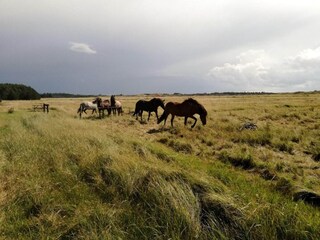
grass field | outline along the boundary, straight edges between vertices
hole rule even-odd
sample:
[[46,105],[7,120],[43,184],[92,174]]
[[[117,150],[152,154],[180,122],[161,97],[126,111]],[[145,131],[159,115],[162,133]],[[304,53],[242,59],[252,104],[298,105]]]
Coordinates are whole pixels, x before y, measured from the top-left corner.
[[[89,113],[80,120],[76,110],[83,99],[43,99],[39,101],[2,101],[0,105],[0,238],[5,239],[269,239],[320,239],[320,93],[300,93],[294,94],[250,95],[236,96],[194,96],[208,111],[207,125],[203,126],[198,122],[194,129],[190,128],[191,120],[185,128],[182,118],[176,118],[172,129],[169,118],[166,126],[157,125],[155,115],[147,122],[147,113],[143,113],[145,121],[140,121],[131,116],[137,99],[151,99],[151,96],[118,96],[124,107],[123,116],[110,116],[100,119]],[[50,113],[32,112],[32,105],[45,102],[50,104]],[[246,121],[258,125],[256,130],[240,129]],[[166,101],[183,101],[186,96],[163,96]]]

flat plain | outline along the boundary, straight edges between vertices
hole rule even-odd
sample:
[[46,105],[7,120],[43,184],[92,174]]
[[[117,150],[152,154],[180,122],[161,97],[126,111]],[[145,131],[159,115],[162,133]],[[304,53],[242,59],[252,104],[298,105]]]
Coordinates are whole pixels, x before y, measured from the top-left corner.
[[[93,100],[89,98],[42,99],[35,101],[1,101],[0,107],[0,236],[4,239],[320,239],[320,93],[292,93],[253,95],[189,96],[157,95],[166,101],[182,101],[190,96],[200,102],[208,111],[207,124],[203,127],[198,115],[197,125],[191,130],[192,120],[185,127],[183,118],[176,117],[172,128],[169,117],[165,126],[157,123],[155,113],[148,122],[145,111],[142,121],[132,116],[136,101],[140,99],[150,100],[154,95],[126,96],[115,96],[123,104],[123,114],[107,116],[101,119],[89,111],[80,119],[77,113],[80,102]],[[46,103],[50,105],[50,112],[33,111],[32,105]],[[159,115],[164,111],[159,107]]]

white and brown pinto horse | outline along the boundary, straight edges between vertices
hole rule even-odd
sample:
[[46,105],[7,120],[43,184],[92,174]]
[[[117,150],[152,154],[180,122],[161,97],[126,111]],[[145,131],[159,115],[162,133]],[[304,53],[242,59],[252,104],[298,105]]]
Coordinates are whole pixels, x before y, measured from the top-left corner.
[[95,113],[97,113],[98,107],[98,99],[100,98],[97,98],[91,102],[82,102],[80,105],[77,113],[79,113],[80,118],[81,118],[83,111],[86,115],[86,110],[92,110],[92,114]]

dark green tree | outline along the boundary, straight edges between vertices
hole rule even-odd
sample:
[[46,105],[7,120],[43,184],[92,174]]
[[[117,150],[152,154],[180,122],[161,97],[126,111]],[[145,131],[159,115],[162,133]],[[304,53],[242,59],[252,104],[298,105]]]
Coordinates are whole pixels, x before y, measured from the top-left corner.
[[26,86],[22,84],[15,84],[3,83],[5,84],[0,84],[0,99],[5,100],[37,100],[41,98],[40,94],[35,90],[29,86]]

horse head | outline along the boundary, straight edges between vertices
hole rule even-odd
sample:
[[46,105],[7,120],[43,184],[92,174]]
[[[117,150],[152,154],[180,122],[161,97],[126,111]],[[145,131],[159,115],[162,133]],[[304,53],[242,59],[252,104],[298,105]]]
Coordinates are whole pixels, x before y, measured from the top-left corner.
[[203,125],[206,125],[206,121],[207,113],[206,109],[201,105],[200,104],[200,109],[199,113],[201,121]]
[[98,107],[101,106],[102,99],[99,97],[98,97],[93,101],[92,102],[92,103],[97,104]]
[[159,99],[160,101],[159,102],[159,106],[162,107],[163,110],[165,108],[164,104],[165,100],[163,99]]

